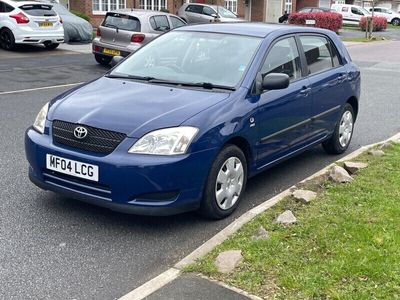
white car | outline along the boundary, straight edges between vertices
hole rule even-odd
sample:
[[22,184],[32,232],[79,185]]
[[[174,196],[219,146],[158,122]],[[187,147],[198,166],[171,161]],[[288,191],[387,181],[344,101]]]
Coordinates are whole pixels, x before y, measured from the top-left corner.
[[48,49],[54,49],[58,47],[60,43],[64,42],[64,31],[61,19],[53,9],[51,4],[29,1],[22,1],[0,0],[0,47],[7,50],[12,50],[18,44],[42,44]]
[[[391,23],[392,25],[399,26],[400,24],[400,14],[393,11],[387,8],[381,7],[374,7],[374,15],[379,16],[385,17],[387,19],[388,23]],[[372,12],[372,8],[369,8],[369,11]]]
[[359,6],[347,4],[332,4],[331,9],[337,12],[338,13],[342,14],[343,20],[343,24],[358,24],[362,17],[370,17],[371,13],[364,8]]

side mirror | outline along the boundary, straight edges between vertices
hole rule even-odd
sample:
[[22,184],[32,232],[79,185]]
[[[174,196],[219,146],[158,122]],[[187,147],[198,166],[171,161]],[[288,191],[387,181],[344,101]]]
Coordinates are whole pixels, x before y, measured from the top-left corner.
[[111,61],[110,63],[111,67],[115,67],[118,64],[125,59],[124,57],[120,56],[114,56]]
[[210,15],[212,16],[210,17],[214,17],[215,19],[219,18],[218,14],[214,13]]
[[284,89],[288,87],[289,85],[289,77],[287,74],[279,73],[272,73],[265,75],[262,81],[262,89],[265,90],[275,90]]

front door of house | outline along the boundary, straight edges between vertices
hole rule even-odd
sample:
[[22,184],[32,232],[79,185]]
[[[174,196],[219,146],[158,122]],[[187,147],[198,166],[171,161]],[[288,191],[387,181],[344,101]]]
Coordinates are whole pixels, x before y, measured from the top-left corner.
[[282,7],[283,3],[282,0],[267,0],[266,11],[266,22],[269,22],[278,23],[278,20],[281,15],[282,17]]

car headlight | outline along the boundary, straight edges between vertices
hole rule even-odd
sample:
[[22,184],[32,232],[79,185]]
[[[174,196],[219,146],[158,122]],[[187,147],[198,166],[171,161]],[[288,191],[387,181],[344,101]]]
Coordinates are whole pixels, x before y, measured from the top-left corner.
[[193,139],[197,133],[199,129],[193,127],[184,126],[178,127],[162,129],[151,132],[147,134],[141,138],[129,149],[129,153],[145,154],[160,155],[172,155],[185,154]]
[[45,123],[48,111],[49,103],[46,103],[42,108],[38,114],[34,122],[33,126],[38,132],[42,134],[44,133]]

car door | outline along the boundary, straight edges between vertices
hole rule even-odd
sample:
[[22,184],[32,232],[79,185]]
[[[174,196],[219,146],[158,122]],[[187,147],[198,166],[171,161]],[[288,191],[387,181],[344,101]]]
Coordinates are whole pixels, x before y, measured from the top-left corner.
[[323,139],[332,132],[340,113],[341,107],[345,100],[346,94],[345,84],[348,84],[346,67],[342,63],[336,48],[330,39],[323,35],[311,35],[305,34],[299,36],[300,43],[307,63],[307,69],[308,77],[311,87],[312,105],[311,128],[310,137],[311,141],[317,141]]
[[283,157],[295,152],[303,146],[307,138],[308,130],[308,124],[311,112],[311,104],[309,82],[307,78],[304,78],[304,71],[301,66],[301,61],[296,39],[293,35],[281,39],[277,41],[271,46],[263,63],[258,76],[260,81],[265,75],[272,73],[284,73],[289,75],[290,83],[288,88],[280,90],[263,91],[259,96],[257,112],[254,121],[254,125],[257,126],[257,156],[258,160],[257,164],[259,169],[273,163]]
[[217,16],[217,12],[213,9],[212,8],[207,6],[203,6],[203,10],[201,18],[202,19],[202,23],[207,23],[214,22],[216,18],[214,17]]
[[360,20],[364,15],[364,14],[361,10],[356,7],[353,7],[352,5],[351,9],[351,13],[350,17],[352,21],[360,21]]
[[186,12],[187,22],[190,23],[201,23],[202,21],[202,17],[203,7],[204,6],[192,4],[194,5],[190,5],[186,8]]

